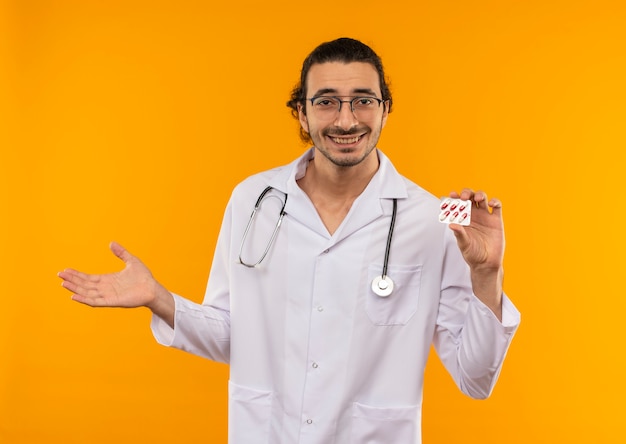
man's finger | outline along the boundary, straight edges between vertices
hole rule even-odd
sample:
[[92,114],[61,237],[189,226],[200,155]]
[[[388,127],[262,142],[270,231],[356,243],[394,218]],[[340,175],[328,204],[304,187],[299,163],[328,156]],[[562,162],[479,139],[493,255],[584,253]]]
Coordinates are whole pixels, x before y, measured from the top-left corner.
[[110,243],[110,248],[113,253],[119,258],[126,263],[130,261],[133,257],[124,247],[117,243],[117,242],[114,241]]
[[464,249],[463,248],[468,242],[468,236],[465,230],[465,229],[466,228],[459,224],[450,224],[449,227],[453,232],[457,240],[459,247],[459,248]]
[[479,190],[474,194],[473,199],[477,208],[488,208],[488,205],[487,196],[485,192],[481,190]]
[[499,216],[501,216],[502,206],[502,204],[500,200],[496,198],[492,198],[489,202],[489,207],[491,207],[493,213]]
[[76,283],[86,284],[91,276],[73,269],[68,268],[56,275],[65,281]]

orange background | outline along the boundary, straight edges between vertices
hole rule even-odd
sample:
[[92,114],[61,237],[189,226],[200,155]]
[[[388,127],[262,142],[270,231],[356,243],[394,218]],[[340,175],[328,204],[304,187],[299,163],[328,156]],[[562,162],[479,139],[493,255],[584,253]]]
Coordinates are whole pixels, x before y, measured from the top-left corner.
[[396,104],[379,145],[402,173],[439,196],[468,185],[503,199],[507,232],[506,290],[524,315],[494,394],[485,402],[463,397],[435,358],[427,368],[424,410],[424,443],[623,443],[625,438],[624,278],[623,193],[626,139],[626,4],[620,0],[452,1],[266,2],[5,0],[0,3],[0,237],[2,286],[0,312],[0,442],[4,444],[50,443],[225,442],[227,367],[157,345],[150,334],[148,310],[93,309],[71,302],[55,273],[68,266],[92,272],[116,271],[121,265],[106,248],[115,239],[144,260],[166,288],[201,302],[222,212],[232,187],[249,174],[290,161],[304,150],[285,102],[298,77],[301,60],[320,42],[348,34],[371,45],[384,58]]

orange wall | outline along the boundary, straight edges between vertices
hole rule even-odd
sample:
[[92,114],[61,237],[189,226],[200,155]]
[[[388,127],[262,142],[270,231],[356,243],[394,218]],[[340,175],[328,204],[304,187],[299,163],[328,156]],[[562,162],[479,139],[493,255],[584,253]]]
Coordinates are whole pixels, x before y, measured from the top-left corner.
[[284,104],[306,54],[319,42],[348,34],[374,46],[385,61],[397,103],[379,144],[403,173],[439,196],[464,186],[486,189],[503,200],[507,230],[506,289],[524,316],[492,399],[472,401],[460,394],[435,358],[427,369],[424,422],[425,443],[622,443],[624,438],[623,403],[625,396],[623,253],[624,248],[622,199],[626,140],[626,4],[619,0],[438,1],[270,2],[4,0],[0,5],[0,270],[2,283],[0,318],[0,442],[4,444],[50,443],[225,442],[227,367],[157,345],[151,337],[147,310],[93,309],[71,302],[55,274],[66,266],[97,273],[121,267],[106,247],[115,239],[142,258],[166,287],[199,302],[202,298],[219,223],[232,186],[248,174],[289,161],[304,150],[297,137],[297,127]]

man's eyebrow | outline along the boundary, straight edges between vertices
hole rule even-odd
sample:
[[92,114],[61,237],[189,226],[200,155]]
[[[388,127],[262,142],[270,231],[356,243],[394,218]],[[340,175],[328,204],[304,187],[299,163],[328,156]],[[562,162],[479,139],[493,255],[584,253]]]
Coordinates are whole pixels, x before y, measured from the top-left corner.
[[[376,93],[372,89],[368,88],[356,88],[351,91],[351,95],[358,94],[364,94],[370,96],[376,97]],[[315,92],[314,97],[318,97],[324,95],[330,95],[337,94],[337,90],[333,88],[323,88]]]
[[337,93],[337,90],[336,89],[328,88],[324,88],[319,90],[312,96],[315,97],[316,97],[328,94],[333,94]]
[[360,88],[353,90],[353,93],[359,94],[363,94],[370,95],[376,97],[376,93],[371,89],[367,88]]

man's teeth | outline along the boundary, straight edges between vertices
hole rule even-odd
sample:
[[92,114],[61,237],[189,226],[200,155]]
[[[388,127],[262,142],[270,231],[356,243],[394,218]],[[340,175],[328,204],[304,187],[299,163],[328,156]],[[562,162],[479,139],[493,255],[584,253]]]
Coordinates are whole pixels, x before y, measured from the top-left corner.
[[332,138],[332,139],[335,143],[342,144],[348,144],[355,143],[359,140],[360,136],[356,136],[358,137],[348,138],[350,139],[342,138]]

